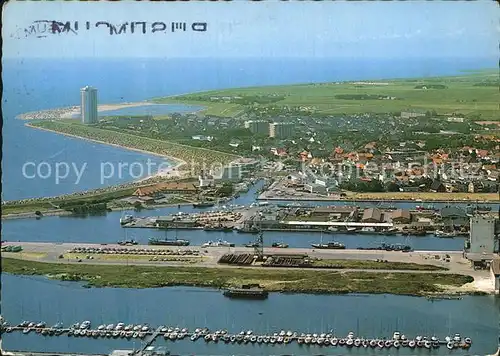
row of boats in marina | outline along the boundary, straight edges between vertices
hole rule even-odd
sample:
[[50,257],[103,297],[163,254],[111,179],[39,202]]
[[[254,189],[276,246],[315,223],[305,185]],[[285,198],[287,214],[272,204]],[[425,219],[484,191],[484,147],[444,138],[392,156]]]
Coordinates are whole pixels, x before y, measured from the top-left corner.
[[116,324],[102,324],[92,330],[90,321],[72,324],[69,328],[64,328],[62,323],[58,323],[51,327],[47,327],[45,322],[32,322],[24,321],[16,326],[9,326],[3,323],[2,332],[21,331],[25,334],[33,332],[46,336],[59,336],[66,332],[67,336],[100,338],[138,338],[143,339],[147,336],[162,336],[166,340],[174,341],[189,338],[192,342],[202,339],[207,342],[214,342],[254,344],[289,344],[295,342],[300,345],[313,346],[329,346],[375,348],[412,348],[434,349],[444,346],[450,350],[459,348],[466,349],[470,348],[472,344],[472,339],[457,334],[440,339],[435,336],[428,337],[424,336],[417,336],[413,338],[409,338],[397,331],[393,333],[392,338],[366,338],[357,336],[351,331],[346,337],[336,335],[332,329],[329,333],[301,333],[289,330],[263,334],[257,334],[250,330],[242,331],[233,335],[226,330],[211,331],[207,328],[196,328],[193,332],[186,328],[163,326],[152,328],[147,324],[126,324],[121,322]]
[[[358,247],[359,250],[374,250],[397,251],[409,252],[413,251],[412,247],[408,245],[398,244],[387,244],[383,243],[379,246],[373,247]],[[173,240],[162,240],[154,238],[149,238],[149,245],[180,246],[189,246],[190,244],[188,240],[177,239]],[[345,244],[337,241],[331,241],[323,243],[322,241],[319,243],[310,244],[313,249],[346,249]],[[201,245],[202,248],[217,247],[235,247],[237,244],[221,239],[216,240],[209,240]],[[289,244],[282,242],[273,242],[270,247],[277,248],[288,248]],[[251,248],[255,248],[261,246],[257,240],[243,245],[244,247]],[[119,245],[137,245],[137,241],[132,240],[118,242]]]

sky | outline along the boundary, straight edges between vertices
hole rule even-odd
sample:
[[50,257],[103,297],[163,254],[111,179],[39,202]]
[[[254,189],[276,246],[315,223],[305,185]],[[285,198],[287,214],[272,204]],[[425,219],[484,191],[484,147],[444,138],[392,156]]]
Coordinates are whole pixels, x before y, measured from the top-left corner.
[[[373,58],[498,57],[500,32],[498,6],[495,1],[483,0],[470,2],[461,1],[353,2],[281,2],[277,1],[257,2],[238,1],[233,2],[112,2],[12,1],[4,4],[2,33],[4,58],[54,58],[95,57],[99,58],[148,57],[208,57],[212,58],[257,57],[275,58],[292,57],[336,58],[369,57]],[[32,26],[38,20],[58,21],[64,23],[78,21],[79,31],[54,34],[43,30],[44,25]],[[110,22],[119,29],[121,24],[128,22],[126,33],[110,35],[110,29],[105,25],[94,26],[100,21]],[[134,21],[147,21],[146,34],[130,33],[130,24]],[[171,22],[186,22],[186,32],[171,32]],[[165,22],[168,31],[151,31],[153,22]],[[207,23],[206,31],[194,31],[190,28],[193,22]],[[87,20],[91,29],[85,29]]]

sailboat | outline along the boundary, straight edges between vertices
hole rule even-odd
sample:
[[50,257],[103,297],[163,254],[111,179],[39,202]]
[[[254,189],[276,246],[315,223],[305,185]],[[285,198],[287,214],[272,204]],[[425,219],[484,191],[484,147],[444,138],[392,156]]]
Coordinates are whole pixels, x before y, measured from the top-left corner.
[[319,244],[311,244],[312,247],[318,249],[345,249],[345,245],[341,243],[336,241],[332,241],[325,244],[323,242],[323,232],[321,232],[321,240]]
[[167,230],[165,230],[165,239],[162,240],[162,239],[151,237],[148,240],[148,244],[151,245],[175,246],[187,246],[191,245],[189,240],[179,239],[177,237],[177,228],[176,231],[176,238],[173,240],[169,240],[167,237]]

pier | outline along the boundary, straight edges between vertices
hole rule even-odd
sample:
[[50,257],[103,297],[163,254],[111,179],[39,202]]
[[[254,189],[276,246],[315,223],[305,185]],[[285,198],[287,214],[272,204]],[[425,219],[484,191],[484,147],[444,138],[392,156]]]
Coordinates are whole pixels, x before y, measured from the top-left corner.
[[152,345],[161,332],[163,326],[159,326],[151,335],[148,335],[142,348],[137,351],[134,352],[135,355],[142,356],[147,349]]

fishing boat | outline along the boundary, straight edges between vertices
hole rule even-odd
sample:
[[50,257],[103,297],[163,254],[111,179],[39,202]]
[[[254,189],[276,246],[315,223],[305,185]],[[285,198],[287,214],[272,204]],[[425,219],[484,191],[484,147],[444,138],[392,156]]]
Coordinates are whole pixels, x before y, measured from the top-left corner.
[[341,243],[336,241],[332,241],[332,242],[316,244],[311,244],[312,247],[316,249],[345,249],[345,245]]
[[166,239],[160,239],[152,237],[148,239],[148,244],[151,245],[173,246],[189,246],[190,244],[191,243],[187,240],[181,239],[171,239],[173,240]]
[[288,244],[281,242],[275,242],[270,245],[274,248],[288,248],[289,246]]
[[243,227],[235,230],[239,233],[244,233],[257,234],[259,233],[259,229],[256,227]]
[[319,244],[311,244],[312,247],[316,249],[345,249],[345,245],[339,242],[335,241],[327,242],[328,243],[323,243],[323,233],[321,233],[321,237],[320,242]]
[[210,247],[234,247],[235,245],[236,244],[223,240],[218,240],[216,241],[209,241],[201,245],[205,248]]

